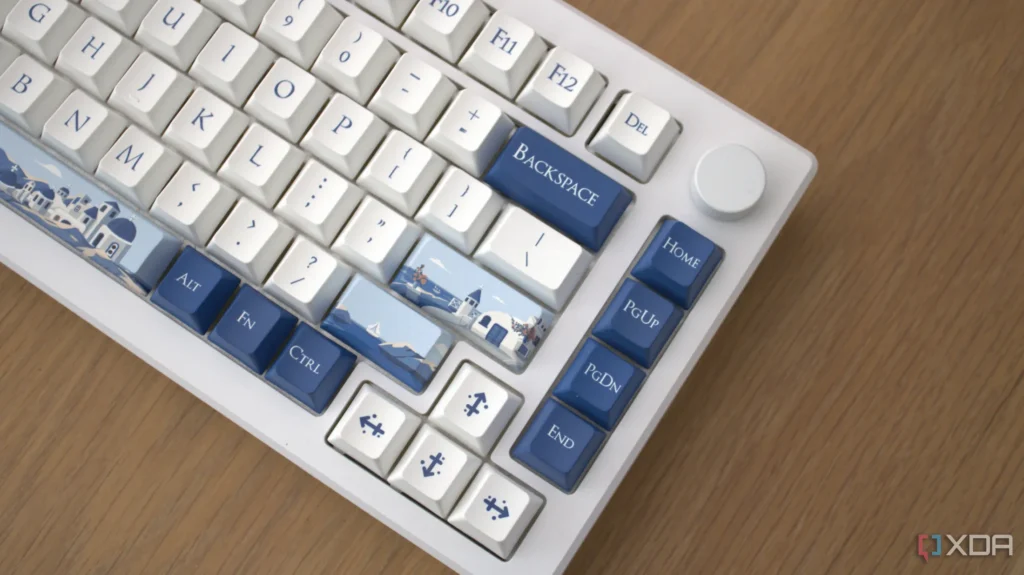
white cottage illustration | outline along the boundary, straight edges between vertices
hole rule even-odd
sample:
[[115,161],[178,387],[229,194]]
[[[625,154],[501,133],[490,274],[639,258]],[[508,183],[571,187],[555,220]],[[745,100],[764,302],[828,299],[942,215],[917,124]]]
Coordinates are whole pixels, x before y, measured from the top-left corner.
[[115,263],[119,263],[129,250],[136,237],[137,230],[135,225],[130,219],[118,218],[100,227],[96,234],[90,242],[97,251]]
[[510,358],[528,358],[545,334],[546,328],[538,317],[531,317],[524,323],[519,321],[511,315],[502,311],[479,312],[479,307],[482,297],[482,288],[478,288],[463,299],[454,315],[455,323],[461,327],[468,329],[475,335],[488,342]]

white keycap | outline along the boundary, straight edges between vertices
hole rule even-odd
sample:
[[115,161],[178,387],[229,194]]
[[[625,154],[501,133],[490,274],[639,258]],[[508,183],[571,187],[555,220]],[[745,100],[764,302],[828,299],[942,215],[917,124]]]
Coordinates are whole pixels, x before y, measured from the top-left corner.
[[220,18],[193,0],[159,0],[142,21],[136,36],[137,41],[181,71],[187,71],[203,47],[211,37],[220,24]]
[[138,46],[95,18],[88,18],[71,38],[59,55],[55,67],[70,78],[73,82],[89,91],[93,95],[104,100],[108,98],[117,82],[122,78],[141,51]]
[[465,52],[470,43],[488,20],[489,12],[482,0],[437,0],[421,2],[415,7],[402,28],[402,32],[436,53],[449,62],[454,64]]
[[68,40],[85,20],[86,14],[81,8],[64,0],[20,0],[7,15],[3,28],[2,34],[44,63],[52,65],[60,52]]
[[424,425],[410,446],[388,478],[392,486],[414,499],[432,512],[443,517],[447,516],[481,464],[480,458],[464,449],[432,428]]
[[331,244],[364,196],[364,192],[315,160],[309,160],[295,179],[275,209],[275,214],[283,218],[300,231],[323,245]]
[[130,37],[134,35],[143,19],[157,0],[82,0],[82,6],[123,34]]
[[343,94],[335,94],[301,142],[300,146],[346,177],[354,180],[390,129],[384,121]]
[[248,117],[203,88],[198,88],[171,122],[164,135],[165,140],[202,167],[212,172],[218,169],[249,123]]
[[15,45],[9,41],[3,38],[0,38],[0,74],[7,69],[21,53],[20,49]]
[[0,77],[0,113],[27,132],[38,137],[41,133],[45,123],[71,92],[73,87],[68,81],[58,76],[28,55],[20,55]]
[[573,135],[607,85],[605,78],[598,73],[593,66],[563,48],[555,47],[550,52],[517,99],[517,104],[567,135]]
[[352,269],[339,261],[332,255],[309,240],[299,236],[294,242],[266,284],[267,291],[294,310],[304,319],[315,324],[319,324],[352,275]]
[[456,167],[452,166],[448,168],[430,196],[416,216],[416,221],[464,253],[469,254],[475,249],[499,213],[504,203],[500,195],[487,186]]
[[623,95],[591,142],[590,148],[594,153],[620,168],[642,182],[648,182],[670,147],[681,133],[681,126],[667,111],[638,94],[630,93]]
[[355,0],[355,3],[364,8],[375,15],[391,27],[398,28],[409,14],[410,11],[417,0]]
[[338,423],[328,436],[328,442],[337,450],[349,456],[379,476],[384,477],[390,472],[398,458],[418,428],[420,421],[418,417],[371,385],[365,384],[359,391]]
[[390,133],[358,180],[359,185],[383,200],[403,214],[410,217],[414,214],[445,169],[446,164],[440,156],[402,132],[395,130]]
[[140,207],[148,209],[158,195],[181,164],[182,158],[173,150],[164,146],[136,126],[130,125],[100,161],[96,173],[97,177],[123,196],[127,198]]
[[312,75],[284,58],[277,60],[251,96],[244,110],[293,143],[297,143],[325,105],[331,93],[330,89]]
[[249,97],[275,60],[273,51],[240,30],[230,23],[224,22],[218,29],[197,57],[189,73],[205,87],[236,107],[241,107]]
[[267,13],[256,33],[257,38],[282,55],[298,64],[307,70],[325,46],[331,36],[342,22],[342,16],[323,0],[276,0]]
[[83,169],[90,173],[95,171],[101,159],[127,127],[127,121],[121,116],[97,102],[82,90],[74,90],[43,127],[42,140]]
[[254,34],[274,0],[200,0],[203,4],[225,19],[249,34]]
[[507,98],[514,99],[547,50],[545,43],[532,29],[499,9],[493,16],[461,61],[459,67]]
[[253,283],[262,283],[294,236],[294,232],[271,215],[243,196],[213,237],[208,247],[210,253],[218,258],[230,268]]
[[366,197],[360,205],[333,246],[332,250],[369,277],[384,283],[388,283],[419,237],[420,228],[372,197]]
[[421,141],[428,133],[455,94],[456,89],[454,84],[440,72],[412,54],[405,54],[400,59],[384,83],[370,102],[369,109],[380,116],[386,121]]
[[487,456],[522,404],[522,399],[497,382],[471,363],[464,363],[431,413],[430,422],[449,435],[481,456]]
[[115,87],[109,101],[112,107],[122,113],[131,120],[156,134],[162,134],[172,119],[179,111],[193,90],[194,82],[150,53],[143,51]]
[[482,177],[515,129],[515,125],[499,108],[482,97],[463,89],[430,134],[426,143],[430,147],[474,177]]
[[333,87],[362,105],[366,104],[399,58],[399,51],[377,32],[349,17],[344,21],[334,34],[312,67],[312,72]]
[[509,559],[526,530],[542,507],[544,502],[538,495],[514,482],[491,465],[485,463],[459,502],[449,519],[450,523],[467,535],[503,559]]
[[264,207],[272,208],[300,168],[304,160],[303,154],[296,148],[263,126],[253,123],[246,132],[219,171],[218,175],[244,194]]
[[151,210],[152,215],[189,241],[201,246],[206,245],[237,199],[237,193],[224,185],[197,166],[186,160],[157,198]]
[[524,210],[511,205],[500,218],[476,253],[475,258],[489,268],[513,282],[556,311],[561,309],[583,277],[591,261],[591,256],[577,244]]

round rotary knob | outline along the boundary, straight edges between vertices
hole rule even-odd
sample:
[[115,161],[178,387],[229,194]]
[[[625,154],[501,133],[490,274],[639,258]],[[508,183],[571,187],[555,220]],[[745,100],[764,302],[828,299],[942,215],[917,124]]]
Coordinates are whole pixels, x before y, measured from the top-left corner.
[[753,210],[764,194],[766,183],[766,175],[764,167],[758,156],[753,151],[739,144],[727,144],[706,152],[697,164],[691,184],[691,194],[698,208],[710,217],[722,220],[738,220]]

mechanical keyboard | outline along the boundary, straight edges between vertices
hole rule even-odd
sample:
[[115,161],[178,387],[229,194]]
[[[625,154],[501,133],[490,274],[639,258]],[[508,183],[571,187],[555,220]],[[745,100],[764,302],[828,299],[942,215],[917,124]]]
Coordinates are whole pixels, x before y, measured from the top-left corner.
[[464,573],[555,573],[563,571],[816,173],[810,153],[557,0],[80,0],[8,0],[0,3],[0,260],[255,436],[452,568]]

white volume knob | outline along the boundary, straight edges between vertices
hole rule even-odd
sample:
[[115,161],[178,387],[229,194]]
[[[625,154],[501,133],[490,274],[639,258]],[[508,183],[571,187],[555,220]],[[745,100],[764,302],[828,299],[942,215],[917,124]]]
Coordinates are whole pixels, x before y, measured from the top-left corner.
[[737,220],[748,214],[757,204],[765,193],[766,175],[764,167],[759,158],[753,151],[739,144],[729,144],[707,151],[697,163],[691,187],[692,197],[699,209],[710,217],[722,220]]

